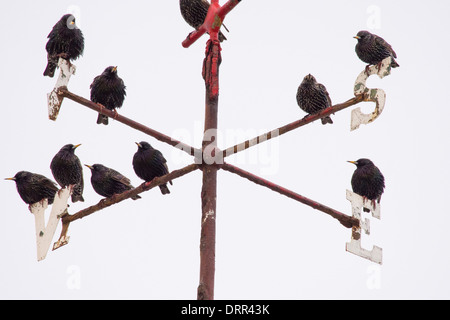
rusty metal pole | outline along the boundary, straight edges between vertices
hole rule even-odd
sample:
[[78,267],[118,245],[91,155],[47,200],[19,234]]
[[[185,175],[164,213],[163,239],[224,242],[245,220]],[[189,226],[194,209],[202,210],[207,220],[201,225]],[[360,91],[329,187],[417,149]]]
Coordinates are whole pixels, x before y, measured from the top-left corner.
[[200,247],[200,279],[197,294],[197,300],[214,300],[215,253],[216,227],[216,205],[217,183],[217,172],[218,168],[215,159],[215,148],[217,144],[218,110],[218,76],[220,60],[220,45],[218,40],[210,40],[207,45],[206,52],[203,68],[203,75],[205,82],[206,91],[205,102],[205,116],[204,137],[202,145],[203,158],[203,181],[201,194],[202,210]]
[[200,28],[190,34],[182,44],[186,49],[206,32],[211,36],[206,45],[206,50],[202,73],[205,84],[206,91],[205,98],[205,118],[204,135],[202,145],[202,159],[203,181],[201,194],[202,208],[201,233],[200,244],[200,279],[197,291],[197,300],[214,300],[215,256],[216,226],[216,207],[217,185],[217,176],[218,164],[222,164],[223,159],[221,151],[217,149],[218,110],[219,80],[218,76],[221,59],[220,53],[221,49],[218,34],[223,21],[225,17],[241,0],[230,0],[221,7],[218,0],[212,0],[204,22]]

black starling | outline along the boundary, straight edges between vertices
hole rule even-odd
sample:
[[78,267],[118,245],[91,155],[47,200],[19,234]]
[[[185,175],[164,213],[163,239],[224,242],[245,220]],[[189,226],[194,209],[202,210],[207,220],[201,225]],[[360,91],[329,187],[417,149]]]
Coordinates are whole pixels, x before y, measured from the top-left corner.
[[49,39],[46,45],[47,57],[47,65],[43,74],[46,76],[53,77],[57,66],[59,57],[61,57],[69,61],[74,60],[83,54],[84,46],[84,38],[82,32],[76,25],[74,16],[70,14],[66,14],[56,23],[47,37]]
[[42,175],[25,171],[19,171],[14,177],[10,178],[6,178],[5,180],[12,180],[16,182],[17,191],[24,202],[31,205],[40,201],[44,199],[48,199],[48,204],[52,204],[54,200],[55,195],[58,190],[58,186],[54,182]]
[[79,159],[74,153],[76,148],[80,146],[80,144],[76,145],[68,144],[64,146],[60,150],[53,158],[50,165],[51,170],[54,177],[61,187],[63,188],[70,185],[74,185],[73,192],[71,198],[72,202],[80,201],[84,202],[82,195],[84,187],[82,167]]
[[[319,112],[328,107],[332,106],[331,100],[326,88],[323,84],[317,83],[316,79],[311,74],[307,74],[298,88],[296,99],[298,104],[301,109],[309,114],[315,114]],[[322,124],[333,123],[329,115],[321,119]]]
[[[138,146],[138,151],[134,154],[133,161],[133,167],[135,172],[138,177],[148,182],[152,180],[156,177],[163,176],[169,172],[167,164],[165,159],[161,152],[153,148],[150,144],[146,142],[136,143]],[[166,194],[170,193],[166,183],[159,186],[161,190],[162,194]],[[172,185],[172,181],[168,182]]]
[[[124,192],[135,188],[130,184],[130,180],[118,172],[101,164],[94,164],[93,166],[85,165],[90,169],[92,174],[91,178],[91,182],[94,189],[99,195],[106,197],[110,197],[115,194],[119,194]],[[141,198],[138,194],[131,199],[136,200]]]
[[354,164],[357,166],[357,167],[352,176],[351,183],[353,191],[358,194],[367,199],[371,200],[373,205],[375,205],[375,200],[379,203],[385,186],[384,177],[380,170],[376,167],[372,161],[368,159],[363,158],[356,161],[347,161]]
[[363,62],[368,63],[366,67],[366,73],[370,65],[377,65],[379,70],[382,60],[390,56],[391,56],[392,60],[391,67],[394,68],[399,67],[399,65],[394,58],[398,58],[396,54],[389,43],[388,43],[382,38],[378,36],[367,31],[359,31],[355,37],[358,41],[355,47],[355,50],[358,56]]
[[[207,0],[180,0],[180,10],[183,18],[189,25],[197,30],[204,22],[205,18],[206,18],[207,14],[210,4]],[[223,33],[219,31],[218,37],[220,42],[227,40]],[[225,25],[222,24],[227,31],[228,31]]]
[[[95,77],[90,87],[91,91],[90,95],[91,101],[92,101],[109,110],[113,111],[117,108],[121,107],[124,101],[126,95],[125,86],[123,81],[117,74],[117,67],[110,66],[105,69],[101,75]],[[108,117],[104,115],[99,113],[97,120],[97,124],[108,124]]]

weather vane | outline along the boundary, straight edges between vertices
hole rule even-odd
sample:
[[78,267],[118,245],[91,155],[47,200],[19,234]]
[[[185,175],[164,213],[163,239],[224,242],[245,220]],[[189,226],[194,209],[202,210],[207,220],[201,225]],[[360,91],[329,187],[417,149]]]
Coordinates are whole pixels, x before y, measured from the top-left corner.
[[[61,189],[55,196],[49,221],[46,227],[42,212],[48,207],[46,202],[30,207],[36,218],[36,234],[38,249],[38,260],[42,260],[45,256],[59,220],[63,220],[60,239],[54,244],[53,250],[69,243],[67,234],[70,223],[105,208],[130,198],[136,199],[139,194],[155,187],[164,185],[173,180],[198,169],[203,171],[201,232],[200,241],[200,276],[197,294],[197,299],[214,299],[214,293],[216,219],[217,171],[221,169],[233,173],[327,214],[336,219],[345,227],[352,229],[351,240],[346,245],[347,251],[380,264],[382,263],[382,249],[375,245],[370,251],[361,247],[362,231],[370,234],[370,220],[362,217],[362,211],[370,211],[373,217],[380,219],[380,205],[355,192],[347,190],[346,197],[351,203],[352,215],[348,215],[271,182],[225,162],[226,157],[280,136],[290,131],[364,101],[376,102],[375,110],[370,114],[363,114],[359,107],[351,112],[351,130],[358,129],[361,124],[368,124],[377,119],[383,110],[385,102],[385,92],[380,89],[371,89],[366,87],[366,82],[369,76],[376,74],[381,78],[390,74],[391,68],[397,66],[392,53],[373,66],[368,67],[357,77],[354,87],[354,97],[343,103],[328,106],[315,113],[259,136],[223,150],[217,148],[217,136],[213,140],[208,133],[211,129],[217,131],[217,121],[219,86],[219,67],[221,60],[221,51],[220,42],[227,38],[219,31],[226,16],[241,0],[229,0],[221,7],[218,0],[212,0],[209,8],[206,1],[196,1],[180,0],[180,8],[186,21],[196,29],[182,43],[183,47],[188,48],[205,33],[209,34],[205,55],[202,74],[205,81],[206,94],[204,135],[201,149],[183,143],[73,93],[68,90],[69,77],[75,72],[75,67],[62,56],[58,61],[60,75],[52,92],[48,94],[48,103],[49,119],[56,120],[64,97],[70,99],[95,111],[142,132],[183,151],[194,157],[194,163],[183,168],[171,171],[150,181],[146,181],[136,188],[128,188],[123,192],[103,199],[98,203],[73,214],[67,212],[69,195],[74,191],[72,187]],[[196,5],[203,6],[200,11],[202,15],[199,22],[191,16],[192,12],[198,12],[189,7]]]

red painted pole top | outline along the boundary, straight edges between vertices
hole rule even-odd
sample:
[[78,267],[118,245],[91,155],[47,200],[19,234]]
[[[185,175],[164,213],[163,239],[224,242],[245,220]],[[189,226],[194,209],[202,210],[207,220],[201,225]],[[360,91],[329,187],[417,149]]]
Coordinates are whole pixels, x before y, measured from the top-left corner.
[[199,28],[199,29],[189,34],[187,38],[182,42],[183,47],[187,48],[191,45],[197,40],[206,32],[210,34],[210,39],[213,41],[218,41],[218,34],[221,26],[225,17],[241,0],[230,0],[221,7],[218,0],[212,0],[207,15],[203,24]]

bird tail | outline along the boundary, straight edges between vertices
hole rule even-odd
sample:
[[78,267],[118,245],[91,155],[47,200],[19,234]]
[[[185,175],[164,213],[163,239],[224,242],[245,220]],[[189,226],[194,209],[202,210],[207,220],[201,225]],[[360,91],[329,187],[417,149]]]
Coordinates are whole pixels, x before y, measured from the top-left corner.
[[97,120],[97,124],[101,124],[108,125],[108,117],[104,115],[99,113]]
[[48,62],[45,70],[43,74],[45,76],[54,77],[54,75],[57,65],[52,59],[48,59]]
[[393,57],[392,59],[391,66],[392,68],[396,68],[400,66],[396,61],[396,59],[395,61]]
[[84,202],[84,199],[82,195],[73,193],[71,197],[72,203],[74,203],[78,201]]
[[161,191],[163,195],[171,193],[170,192],[170,191],[167,186],[167,184],[163,184],[159,186]]
[[223,42],[224,40],[228,40],[227,39],[224,34],[220,31],[219,32],[218,37],[220,42]]
[[333,124],[333,122],[330,116],[325,116],[327,117],[321,118],[321,121],[323,125],[324,125],[328,123],[331,124]]

